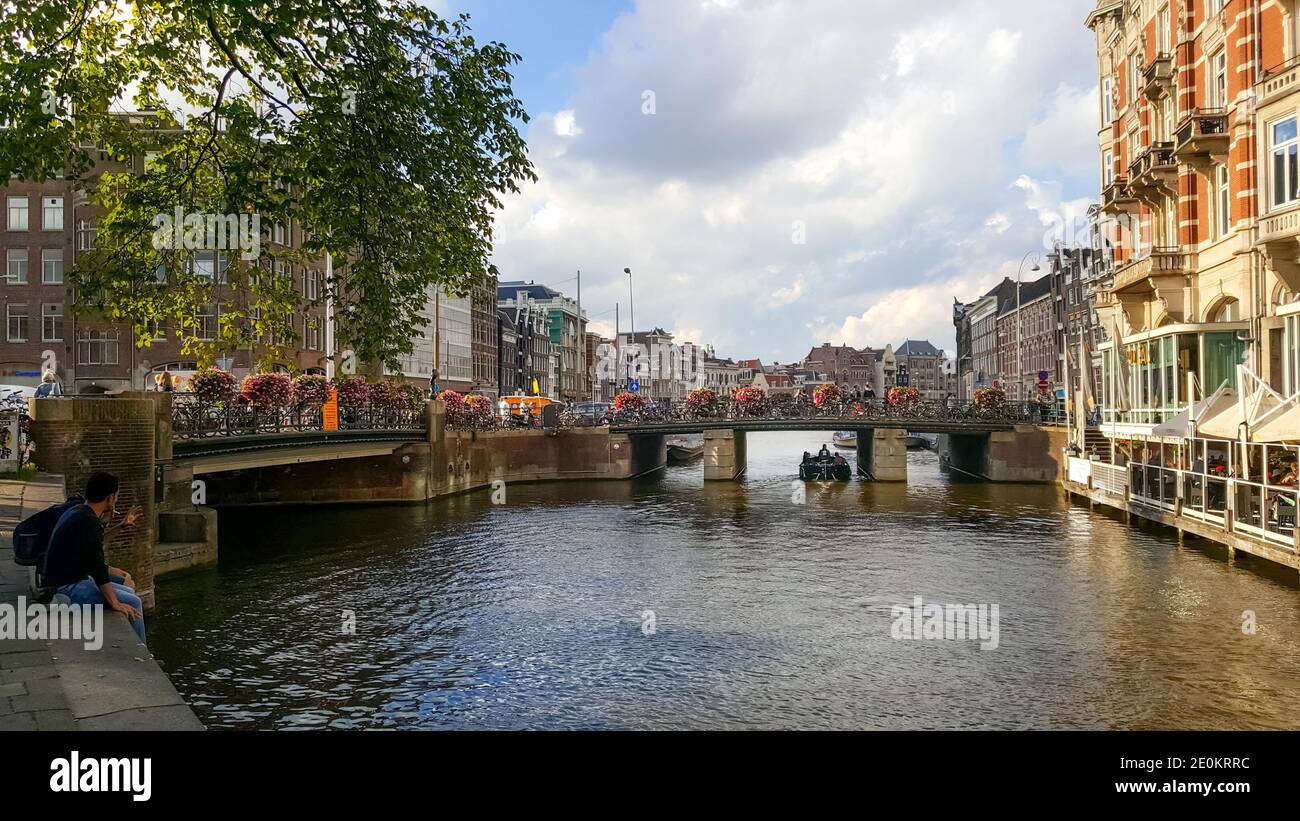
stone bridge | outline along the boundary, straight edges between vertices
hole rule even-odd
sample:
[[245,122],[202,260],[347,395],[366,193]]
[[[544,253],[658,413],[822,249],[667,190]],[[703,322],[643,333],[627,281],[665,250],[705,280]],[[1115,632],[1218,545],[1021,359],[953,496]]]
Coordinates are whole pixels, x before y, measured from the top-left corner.
[[[704,479],[734,481],[745,473],[745,438],[752,433],[796,430],[859,431],[858,465],[862,474],[878,481],[906,481],[905,431],[940,433],[945,460],[954,469],[993,481],[1055,481],[1060,447],[1048,429],[1005,421],[904,420],[841,418],[667,420],[617,423],[611,426],[548,429],[455,430],[446,425],[445,407],[436,401],[392,428],[368,427],[362,418],[337,431],[313,430],[311,420],[277,418],[263,426],[238,423],[194,427],[192,418],[175,414],[171,393],[139,393],[103,398],[75,397],[35,400],[31,404],[33,459],[41,470],[63,476],[68,489],[82,488],[89,473],[105,469],[123,480],[120,507],[141,506],[144,524],[114,539],[107,559],[131,571],[148,606],[153,606],[153,576],[216,560],[216,508],[225,506],[419,502],[508,483],[563,480],[625,480],[664,469],[667,436],[691,432],[705,434]],[[799,454],[791,454],[791,473]]]

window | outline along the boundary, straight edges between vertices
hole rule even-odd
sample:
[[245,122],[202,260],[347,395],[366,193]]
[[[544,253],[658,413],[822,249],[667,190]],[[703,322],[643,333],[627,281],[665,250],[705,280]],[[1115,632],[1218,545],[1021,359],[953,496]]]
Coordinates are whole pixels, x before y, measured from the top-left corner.
[[1288,205],[1300,200],[1300,187],[1297,183],[1297,118],[1291,117],[1270,125],[1269,129],[1271,145],[1270,182],[1272,207],[1278,207]]
[[43,249],[41,253],[42,257],[42,284],[49,285],[63,285],[63,249]]
[[1134,51],[1128,52],[1127,72],[1128,76],[1128,93],[1125,102],[1126,107],[1132,107],[1138,100],[1138,75],[1142,72],[1138,62],[1138,52],[1135,48]]
[[1173,118],[1173,100],[1171,96],[1165,96],[1161,102],[1161,128],[1160,140],[1166,142],[1174,142],[1174,137],[1175,126]]
[[97,236],[97,231],[95,222],[90,220],[79,220],[77,230],[77,248],[81,251],[87,251],[95,248]]
[[215,252],[211,251],[197,251],[194,256],[194,272],[197,277],[210,281],[214,280],[215,272]]
[[27,231],[29,226],[28,197],[15,197],[7,197],[7,209],[8,213],[7,226],[9,231]]
[[1226,0],[1205,0],[1206,17],[1209,17],[1219,13],[1224,7]]
[[1170,9],[1168,5],[1164,5],[1159,11],[1157,17],[1157,49],[1160,55],[1164,56],[1169,54],[1171,50],[1170,42],[1171,34],[1171,24]]
[[218,327],[218,310],[215,304],[209,303],[201,306],[195,317],[196,323],[196,336],[199,341],[209,342],[216,339]]
[[42,226],[44,231],[62,231],[64,227],[64,210],[63,197],[42,197]]
[[1127,62],[1129,83],[1128,84],[1128,93],[1126,103],[1130,107],[1135,105],[1139,92],[1139,79],[1140,69],[1137,50],[1129,53]]
[[119,346],[118,335],[116,331],[79,331],[77,341],[78,365],[115,365],[119,363]]
[[9,284],[28,284],[28,251],[24,249],[9,249],[6,253],[6,276]]
[[1103,127],[1109,127],[1113,121],[1113,82],[1111,77],[1105,77],[1102,83],[1102,123]]
[[1114,156],[1113,152],[1108,150],[1103,154],[1103,171],[1102,180],[1103,188],[1111,186],[1114,180]]
[[29,320],[27,304],[11,304],[7,306],[6,312],[7,318],[7,337],[9,342],[24,342],[28,340],[28,326]]
[[64,328],[64,307],[62,303],[52,304],[47,303],[42,306],[42,341],[62,341]]
[[1240,304],[1238,300],[1230,298],[1221,303],[1216,309],[1211,317],[1211,322],[1231,322],[1240,320],[1241,316]]
[[1216,231],[1218,239],[1224,237],[1231,231],[1231,221],[1229,175],[1227,166],[1216,166],[1216,196],[1215,201]]
[[1210,86],[1209,91],[1209,108],[1221,108],[1226,107],[1228,98],[1228,75],[1226,50],[1221,50],[1210,58],[1209,65]]
[[1176,199],[1169,197],[1165,197],[1163,204],[1163,245],[1167,247],[1175,247],[1180,245],[1178,234],[1177,213]]

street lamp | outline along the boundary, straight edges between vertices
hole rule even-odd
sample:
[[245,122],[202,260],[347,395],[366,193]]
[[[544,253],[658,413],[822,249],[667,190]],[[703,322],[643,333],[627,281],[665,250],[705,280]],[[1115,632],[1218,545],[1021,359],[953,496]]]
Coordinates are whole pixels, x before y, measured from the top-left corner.
[[[1017,399],[1022,399],[1023,370],[1021,363],[1021,329],[1023,320],[1021,313],[1021,279],[1025,264],[1032,257],[1037,257],[1033,252],[1028,252],[1022,260],[1018,269],[1016,284],[1016,291],[1017,311],[1016,315],[1017,327],[1016,341]],[[1036,260],[1030,272],[1037,272],[1041,270]]]
[[[632,272],[629,267],[625,267],[624,272],[629,276],[629,308],[631,329],[630,336],[631,345],[635,346],[635,325],[633,295],[633,289]],[[629,373],[629,385],[632,378]],[[639,364],[639,355],[637,355],[637,360]],[[632,348],[635,352],[635,347]]]

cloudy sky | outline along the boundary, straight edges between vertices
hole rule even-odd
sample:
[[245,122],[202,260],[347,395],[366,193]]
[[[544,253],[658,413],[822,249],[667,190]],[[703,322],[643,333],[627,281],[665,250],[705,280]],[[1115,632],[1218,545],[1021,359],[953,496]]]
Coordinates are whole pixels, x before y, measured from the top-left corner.
[[1082,26],[1093,0],[945,0],[936,3],[881,0],[437,0],[435,7],[470,13],[477,36],[503,41],[524,58],[516,73],[516,88],[533,118],[526,135],[540,180],[510,201],[499,217],[495,260],[504,277],[533,280],[573,293],[575,271],[582,270],[582,302],[598,331],[612,332],[616,301],[627,331],[628,267],[633,269],[637,328],[660,326],[733,357],[791,362],[822,341],[876,346],[924,337],[953,352],[952,298],[970,300],[1016,270],[1027,251],[1041,251],[1057,220],[1073,220],[1097,194],[1097,87],[1092,34]]

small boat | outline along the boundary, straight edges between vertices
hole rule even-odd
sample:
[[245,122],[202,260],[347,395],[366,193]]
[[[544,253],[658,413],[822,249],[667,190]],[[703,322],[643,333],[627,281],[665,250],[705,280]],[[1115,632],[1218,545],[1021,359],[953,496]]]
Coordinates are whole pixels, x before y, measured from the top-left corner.
[[675,437],[667,441],[667,458],[670,463],[686,463],[702,457],[704,448],[703,435],[690,435]]
[[906,447],[910,450],[933,450],[937,445],[937,437],[926,434],[922,434],[908,433],[906,439]]
[[853,473],[853,465],[845,460],[842,464],[836,464],[834,458],[828,457],[819,458],[815,456],[800,464],[800,478],[805,481],[835,481],[846,482],[851,480]]
[[833,433],[832,442],[835,447],[845,449],[857,449],[857,431],[840,431]]

